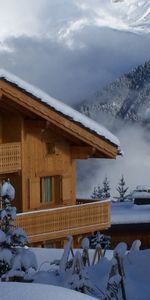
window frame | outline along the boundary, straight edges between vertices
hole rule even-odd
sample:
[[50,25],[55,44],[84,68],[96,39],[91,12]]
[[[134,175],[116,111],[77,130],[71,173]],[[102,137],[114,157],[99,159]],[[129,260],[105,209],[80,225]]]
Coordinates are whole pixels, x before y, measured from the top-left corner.
[[[43,206],[58,205],[63,203],[63,195],[62,178],[63,178],[62,175],[48,175],[40,177],[40,204]],[[45,179],[50,179],[50,196],[51,200],[49,201],[44,201],[44,195],[45,193],[48,194],[48,192],[43,190],[46,186],[46,185],[44,186],[42,182]],[[48,184],[47,187],[48,189]]]

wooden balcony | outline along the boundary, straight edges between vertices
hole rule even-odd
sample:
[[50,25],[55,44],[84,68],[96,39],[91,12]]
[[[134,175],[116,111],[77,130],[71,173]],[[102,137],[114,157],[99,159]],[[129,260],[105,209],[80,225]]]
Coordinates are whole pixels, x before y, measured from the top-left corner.
[[15,172],[19,171],[21,168],[21,143],[7,143],[3,144],[0,144],[0,174],[3,174]]
[[110,203],[109,199],[104,201],[100,201],[89,203],[76,205],[72,206],[68,206],[51,209],[35,211],[23,213],[17,215],[17,225],[23,228],[26,232],[28,236],[30,242],[38,242],[55,239],[64,238],[69,234],[74,235],[90,233],[97,230],[101,230],[106,229],[110,227]]

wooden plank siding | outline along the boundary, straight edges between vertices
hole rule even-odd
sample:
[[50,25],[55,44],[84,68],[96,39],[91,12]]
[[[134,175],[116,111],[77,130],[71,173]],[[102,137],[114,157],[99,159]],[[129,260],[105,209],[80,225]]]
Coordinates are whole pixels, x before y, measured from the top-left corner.
[[111,248],[114,249],[117,245],[120,242],[126,242],[129,250],[134,240],[140,240],[141,242],[141,249],[143,249],[150,248],[150,223],[140,223],[140,220],[139,223],[123,224],[119,224],[111,225],[111,228],[107,229],[109,230],[104,231],[104,233],[111,236]]
[[[62,190],[62,201],[61,205],[74,205],[76,201],[75,197],[76,191],[76,186],[75,182],[76,176],[75,160],[71,159],[70,143],[60,136],[55,134],[51,128],[33,127],[29,128],[27,123],[25,119],[24,124],[24,132],[22,140],[23,145],[22,156],[23,164],[22,175],[23,197],[23,211],[31,210],[36,209],[47,208],[45,204],[41,203],[40,192],[40,181],[42,177],[53,176],[61,176],[63,189]],[[57,201],[53,201],[47,206],[52,207],[57,206]]]
[[62,238],[66,238],[67,234],[77,235],[89,233],[94,232],[92,231],[102,230],[110,227],[110,201],[100,201],[102,202],[97,202],[79,205],[69,206],[52,209],[43,210],[24,213],[17,215],[17,225],[23,228],[26,232],[28,236],[30,243],[36,242],[40,242],[48,240],[52,240]]

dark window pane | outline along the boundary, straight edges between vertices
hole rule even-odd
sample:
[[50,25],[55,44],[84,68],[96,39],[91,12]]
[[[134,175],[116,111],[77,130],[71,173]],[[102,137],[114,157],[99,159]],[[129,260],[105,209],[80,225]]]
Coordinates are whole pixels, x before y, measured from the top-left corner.
[[43,177],[41,180],[41,202],[44,203],[48,203],[52,201],[52,177]]
[[57,175],[59,176],[55,176],[45,177],[41,178],[41,200],[40,198],[41,203],[49,203],[53,201],[57,204],[60,204],[62,201],[62,176],[61,176]]

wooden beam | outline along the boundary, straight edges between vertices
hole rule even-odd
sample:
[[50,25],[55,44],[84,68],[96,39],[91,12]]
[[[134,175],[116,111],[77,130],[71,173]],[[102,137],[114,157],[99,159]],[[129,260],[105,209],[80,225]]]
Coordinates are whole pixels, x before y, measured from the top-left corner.
[[79,146],[72,146],[71,149],[71,153],[72,159],[87,159],[91,157],[93,157],[94,154],[96,150],[95,148],[86,146],[81,147]]
[[54,132],[54,133],[59,135],[63,137],[65,139],[71,142],[71,144],[76,145],[82,146],[83,145],[87,145],[82,141],[81,141],[80,137],[76,137],[73,135],[72,135],[68,132],[57,126],[50,122],[47,122],[48,125],[47,125],[50,130]]
[[0,90],[0,99],[2,97],[3,93],[1,87]]
[[25,120],[25,126],[28,128],[37,128],[46,129],[47,128],[47,124],[45,120],[41,120],[37,119],[32,120],[30,119],[31,120],[27,119],[29,120]]
[[8,97],[3,93],[1,97],[0,98],[0,111],[4,112],[5,113],[21,114],[26,116],[32,119],[36,117],[35,113],[31,112],[29,109],[25,108],[21,105],[21,101],[20,103],[17,103],[13,101]]

